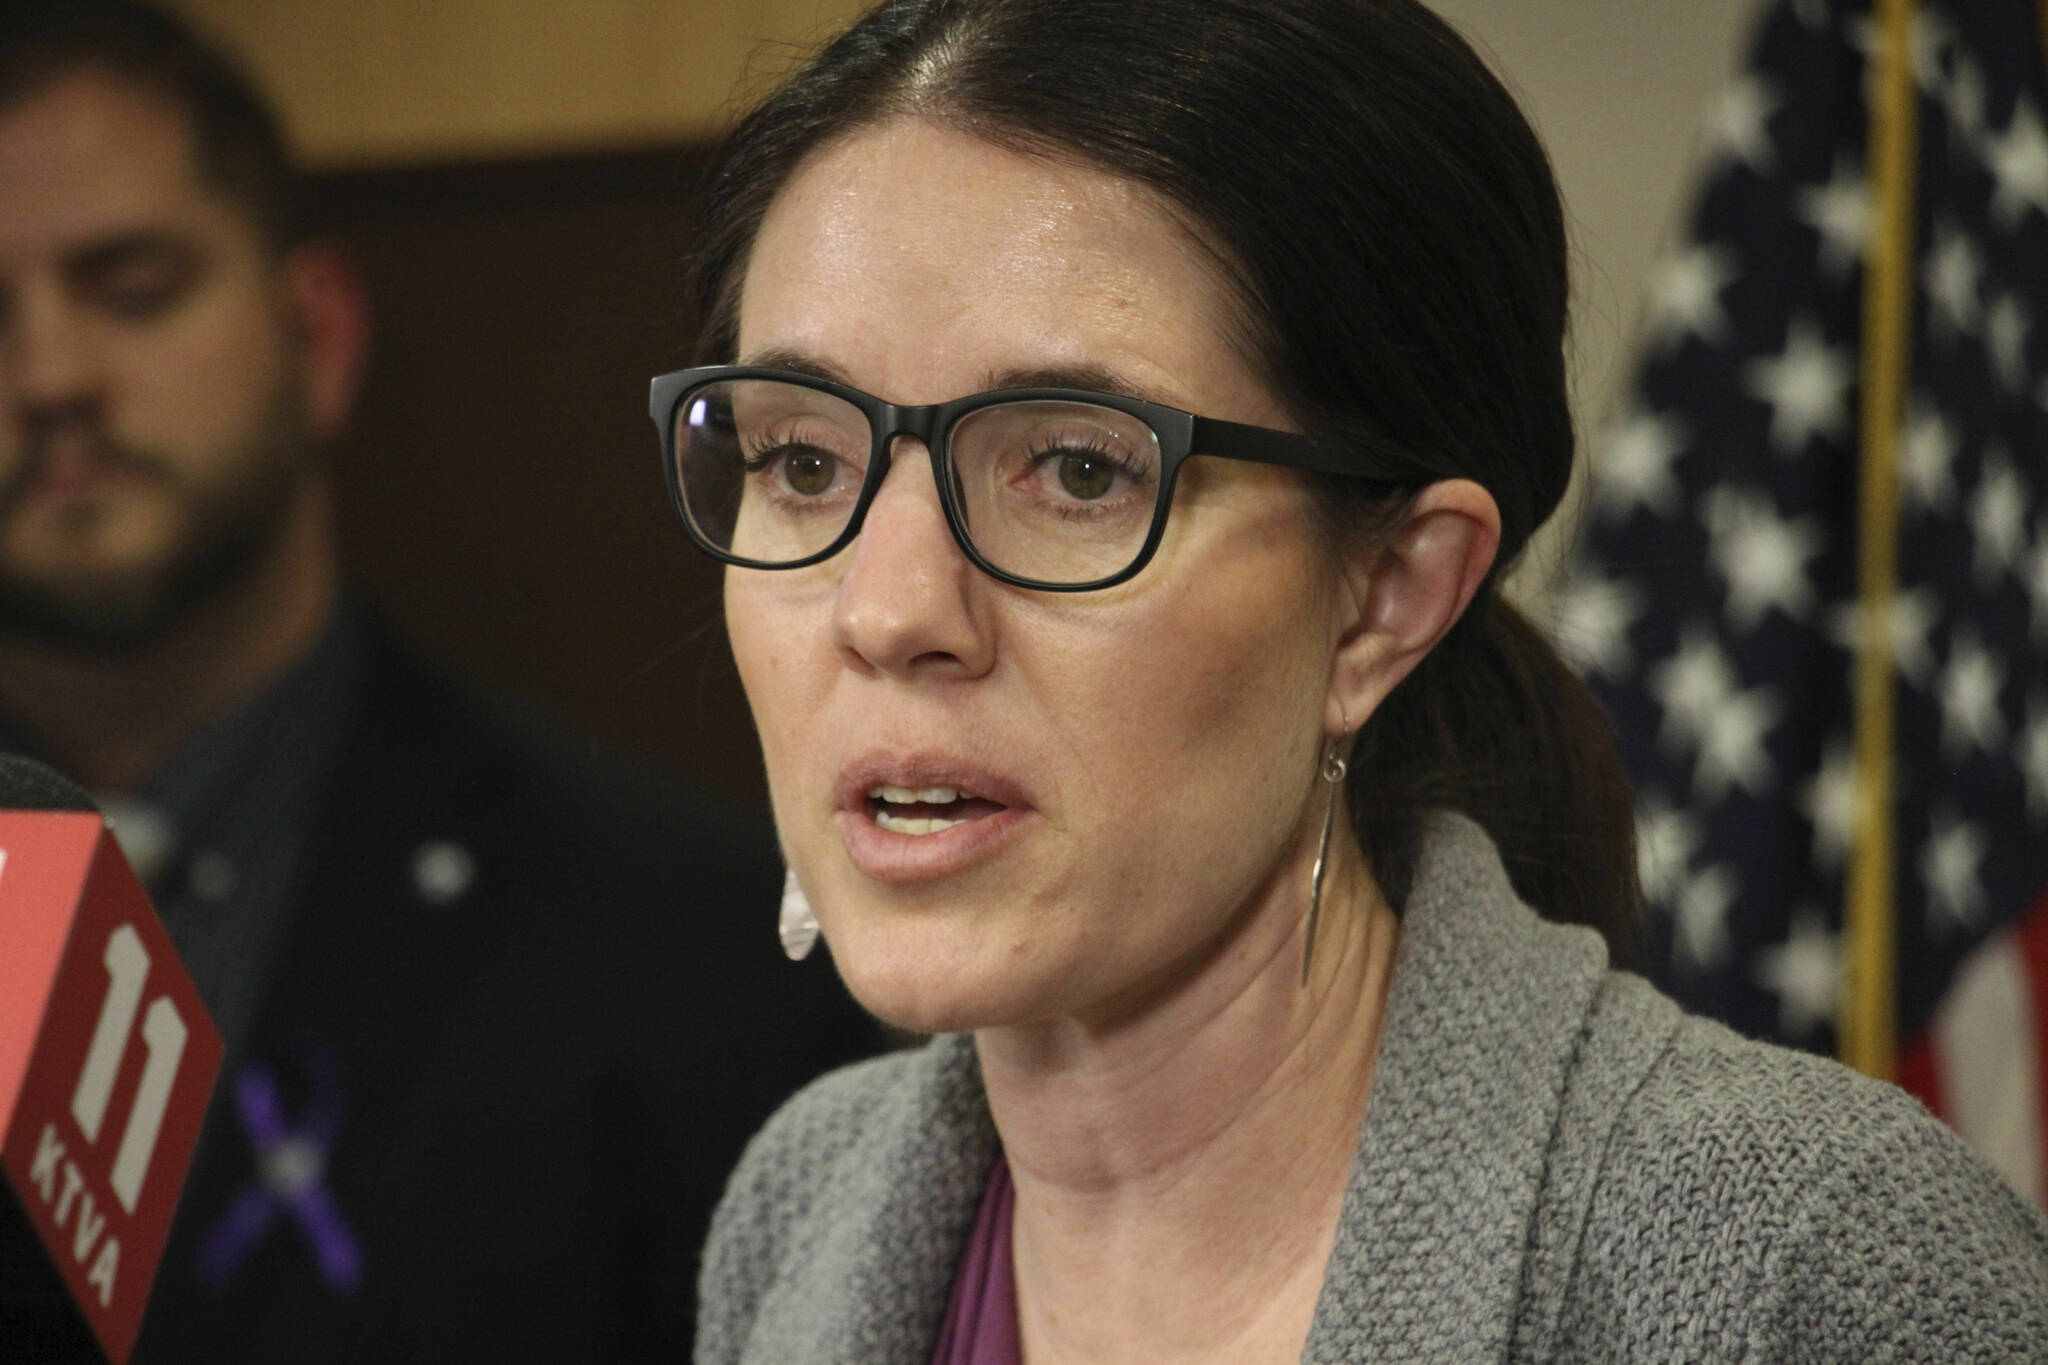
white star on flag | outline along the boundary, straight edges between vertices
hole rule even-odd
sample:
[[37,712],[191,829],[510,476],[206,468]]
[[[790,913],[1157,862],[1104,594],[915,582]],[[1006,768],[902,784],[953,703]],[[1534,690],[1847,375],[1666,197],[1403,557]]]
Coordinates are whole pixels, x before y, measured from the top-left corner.
[[1726,614],[1736,630],[1747,633],[1774,607],[1796,622],[1806,620],[1816,604],[1816,592],[1807,574],[1809,562],[1824,550],[1828,537],[1815,518],[1786,519],[1768,497],[1724,485],[1711,491],[1704,502],[1703,519],[1711,538],[1708,556],[1728,586]]
[[1706,736],[1715,711],[1725,705],[1737,693],[1737,680],[1723,650],[1710,632],[1689,626],[1675,655],[1650,670],[1649,689],[1664,709],[1659,741],[1676,753],[1699,746]]
[[1909,506],[1931,513],[1946,512],[1954,503],[1955,489],[1952,467],[1961,450],[1961,441],[1952,423],[1939,407],[1923,397],[1916,397],[1899,446],[1899,478]]
[[1979,587],[1989,588],[2017,567],[2026,544],[2025,515],[2030,504],[2028,487],[2008,456],[1996,448],[1986,453],[1981,480],[1971,501],[1970,520],[1975,543],[1974,570]]
[[1737,893],[1739,881],[1727,867],[1716,864],[1683,878],[1675,897],[1676,942],[1687,962],[1700,969],[1712,969],[1728,956],[1730,945],[1725,919]]
[[1950,810],[1933,816],[1933,831],[1923,849],[1919,865],[1931,906],[1942,913],[1944,926],[1952,930],[1971,928],[1985,911],[1985,897],[1981,879],[1981,866],[1989,844],[1981,830],[1973,823],[1959,818]]
[[1701,798],[1711,801],[1718,800],[1734,786],[1756,796],[1770,789],[1775,776],[1764,741],[1784,713],[1776,688],[1758,685],[1730,697],[1709,716],[1695,771],[1694,789]]
[[1941,750],[1950,759],[1961,757],[1970,747],[1996,757],[2005,737],[2005,724],[1999,701],[2005,675],[1998,656],[1985,648],[1973,628],[1966,625],[1956,629],[1948,662],[1942,671],[1937,690],[1942,717]]
[[2033,544],[2024,562],[2022,583],[2031,601],[2029,637],[2036,643],[2048,642],[2048,519],[2036,524]]
[[[1890,643],[1894,666],[1907,681],[1919,688],[1927,688],[1936,664],[1928,637],[1939,617],[1938,599],[1931,588],[1902,589],[1893,596],[1889,622]],[[1863,630],[1864,610],[1860,602],[1849,598],[1830,615],[1829,636],[1838,646],[1854,654],[1859,650]]]
[[1953,224],[1944,222],[1936,227],[1934,244],[1923,270],[1923,286],[1927,293],[1937,334],[1945,340],[1976,333],[1982,318],[1982,260],[1972,240]]
[[1839,157],[1829,183],[1800,189],[1795,200],[1797,215],[1820,233],[1820,259],[1823,270],[1840,279],[1857,269],[1866,249],[1873,219],[1867,180],[1855,162]]
[[[1927,9],[1918,9],[1914,14],[1910,39],[1911,61],[1916,85],[1924,93],[1937,92],[1943,83],[1942,56],[1955,39],[1953,31],[1940,16]],[[1877,90],[1886,44],[1882,25],[1875,17],[1865,14],[1847,24],[1847,39],[1865,58],[1866,104],[1880,103]]]
[[2037,692],[2028,701],[2028,721],[2020,741],[2019,759],[2026,786],[2029,819],[2037,825],[2048,823],[2048,695]]
[[1855,380],[1855,369],[1841,349],[1829,346],[1819,325],[1810,316],[1800,315],[1790,322],[1783,351],[1774,357],[1752,360],[1747,369],[1748,391],[1771,406],[1770,445],[1781,455],[1798,456],[1815,434],[1837,440],[1845,433],[1849,419],[1848,398]]
[[1988,90],[1981,65],[1966,56],[1957,56],[1949,80],[1936,88],[1935,97],[1944,103],[1950,122],[1950,148],[1959,152],[1974,152],[1982,143],[1987,127]]
[[1658,346],[1671,347],[1692,336],[1715,346],[1726,342],[1730,322],[1720,297],[1723,290],[1742,274],[1741,262],[1729,248],[1700,243],[1667,259],[1653,274],[1646,287],[1646,329]]
[[1751,974],[1754,982],[1779,996],[1781,1034],[1790,1037],[1808,1036],[1835,1015],[1840,973],[1838,941],[1822,915],[1809,903],[1792,912],[1789,937],[1783,944],[1760,948],[1753,956]]
[[1984,158],[1996,181],[1991,204],[1991,214],[2000,227],[2008,231],[2017,227],[2029,211],[2048,213],[2048,133],[2032,100],[2022,98],[2015,106],[2013,117],[2005,132],[1987,138]]
[[1768,122],[1782,102],[1766,81],[1750,75],[1739,80],[1723,94],[1709,120],[1710,136],[1713,144],[1720,152],[1762,174],[1768,174],[1775,168],[1776,154],[1768,132]]
[[2032,322],[2026,307],[2017,295],[2006,293],[1999,296],[1988,311],[1986,329],[1986,344],[2002,388],[2010,395],[2018,396],[2024,393],[2029,374],[2026,350]]
[[1685,810],[1674,808],[1660,801],[1646,800],[1639,805],[1637,835],[1639,874],[1647,896],[1655,902],[1667,899],[1690,873],[1691,860],[1704,840],[1697,818]]
[[1859,794],[1854,747],[1842,739],[1833,739],[1825,746],[1821,767],[1800,789],[1800,808],[1813,826],[1813,855],[1817,865],[1832,873],[1844,865],[1854,838]]
[[1627,516],[1639,506],[1666,517],[1677,511],[1680,491],[1672,465],[1689,443],[1689,435],[1676,419],[1652,412],[1628,410],[1614,423],[1592,478],[1598,514],[1608,518]]
[[1642,591],[1636,584],[1603,577],[1583,565],[1564,582],[1554,599],[1554,638],[1570,660],[1581,672],[1592,672],[1619,679],[1633,667],[1633,657],[1628,644],[1628,634],[1642,610]]

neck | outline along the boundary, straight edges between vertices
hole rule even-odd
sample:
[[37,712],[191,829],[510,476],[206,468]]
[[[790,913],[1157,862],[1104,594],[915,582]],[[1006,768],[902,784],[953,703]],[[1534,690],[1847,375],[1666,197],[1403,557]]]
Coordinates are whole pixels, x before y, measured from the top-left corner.
[[1249,916],[1248,938],[1220,956],[1206,978],[1142,1019],[1107,1032],[1051,1028],[984,1032],[976,1037],[987,1093],[1018,1191],[1013,1238],[1022,1333],[1033,1364],[1071,1360],[1294,1360],[1300,1355],[1332,1245],[1370,1085],[1398,926],[1349,839],[1343,839],[1326,891],[1312,978],[1300,981],[1308,871],[1277,879],[1271,907]]
[[94,791],[119,794],[136,789],[190,734],[233,709],[279,677],[310,650],[332,614],[339,584],[325,489],[311,485],[295,501],[279,534],[250,571],[137,650],[111,656],[0,634],[0,706],[32,727],[60,768]]

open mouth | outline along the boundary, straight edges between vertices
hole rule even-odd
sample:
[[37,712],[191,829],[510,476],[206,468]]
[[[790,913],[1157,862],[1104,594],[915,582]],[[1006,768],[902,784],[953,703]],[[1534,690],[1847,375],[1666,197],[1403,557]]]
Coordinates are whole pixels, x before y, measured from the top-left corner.
[[866,791],[866,802],[870,817],[881,829],[898,834],[920,836],[935,834],[969,821],[984,818],[1006,808],[1001,804],[949,786],[937,786],[914,789],[879,784]]

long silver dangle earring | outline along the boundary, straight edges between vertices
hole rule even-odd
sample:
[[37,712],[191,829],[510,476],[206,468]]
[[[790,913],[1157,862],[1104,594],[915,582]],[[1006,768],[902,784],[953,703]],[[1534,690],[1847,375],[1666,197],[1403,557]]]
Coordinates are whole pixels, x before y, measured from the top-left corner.
[[819,936],[819,926],[812,908],[794,870],[790,868],[786,873],[778,925],[780,942],[787,957],[793,961],[803,960],[812,950]]
[[1318,773],[1328,786],[1328,796],[1318,852],[1312,871],[1312,893],[1307,925],[1302,968],[1302,987],[1307,986],[1319,919],[1320,902],[1339,793],[1347,770],[1346,762],[1338,753],[1339,740],[1333,740],[1324,753]]

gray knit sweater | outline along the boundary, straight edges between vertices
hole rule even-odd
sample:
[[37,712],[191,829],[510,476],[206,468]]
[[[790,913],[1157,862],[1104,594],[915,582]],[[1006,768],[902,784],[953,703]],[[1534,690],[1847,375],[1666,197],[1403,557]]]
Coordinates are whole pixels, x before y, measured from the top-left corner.
[[[1303,1362],[2048,1362],[2048,1225],[1910,1098],[1831,1063],[1754,1043],[1682,1012],[1638,978],[1608,970],[1602,943],[1591,931],[1547,924],[1515,899],[1487,837],[1461,818],[1433,824],[1403,925],[1374,1087]],[[700,1365],[926,1365],[997,1145],[970,1038],[959,1036],[828,1076],[791,1101],[754,1142],[731,1182],[705,1254],[696,1358]]]

